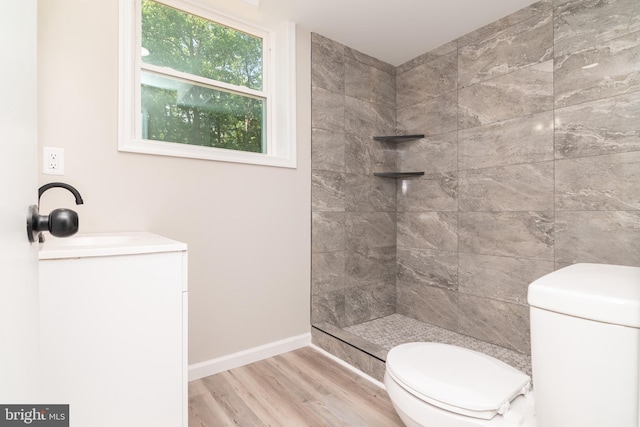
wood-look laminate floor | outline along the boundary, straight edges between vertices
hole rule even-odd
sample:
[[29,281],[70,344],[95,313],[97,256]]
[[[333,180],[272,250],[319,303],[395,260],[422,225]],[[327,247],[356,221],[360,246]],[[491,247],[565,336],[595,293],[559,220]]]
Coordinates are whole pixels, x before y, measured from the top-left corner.
[[392,427],[403,426],[384,390],[310,347],[306,347],[291,352],[198,380],[189,383],[189,427],[213,427],[236,426],[248,427],[271,426],[332,426]]

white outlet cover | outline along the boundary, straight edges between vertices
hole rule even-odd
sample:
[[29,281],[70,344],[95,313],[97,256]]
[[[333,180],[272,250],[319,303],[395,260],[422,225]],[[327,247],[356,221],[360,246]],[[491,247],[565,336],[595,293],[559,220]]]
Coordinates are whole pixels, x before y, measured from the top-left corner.
[[42,173],[50,175],[64,175],[64,149],[60,148],[52,147],[43,147],[43,166]]

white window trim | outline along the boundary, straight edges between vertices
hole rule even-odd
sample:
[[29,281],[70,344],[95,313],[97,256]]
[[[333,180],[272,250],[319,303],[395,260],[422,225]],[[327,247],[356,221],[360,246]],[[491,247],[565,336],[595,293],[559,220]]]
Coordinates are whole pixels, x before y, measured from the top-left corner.
[[[119,120],[118,151],[158,155],[212,160],[281,167],[296,168],[296,137],[295,24],[287,21],[279,23],[271,28],[266,28],[239,20],[214,10],[210,7],[192,1],[182,0],[154,0],[199,16],[251,33],[264,34],[265,40],[264,76],[267,95],[266,146],[266,153],[257,153],[142,139],[135,136],[140,134],[140,75],[141,69],[139,15],[140,0],[120,0],[120,30],[119,103],[118,108]],[[252,91],[242,87],[243,92],[248,93]],[[172,71],[172,75],[179,76],[179,72]],[[145,70],[154,66],[145,65]],[[227,89],[234,89],[232,84]]]

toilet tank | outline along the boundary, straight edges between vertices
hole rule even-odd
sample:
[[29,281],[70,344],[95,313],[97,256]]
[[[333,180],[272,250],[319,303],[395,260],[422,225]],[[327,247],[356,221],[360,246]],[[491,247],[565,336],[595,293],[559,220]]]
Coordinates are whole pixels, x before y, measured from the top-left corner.
[[528,301],[530,305],[533,382],[536,402],[536,415],[539,427],[600,427],[604,426],[635,427],[640,426],[640,371],[640,268],[599,264],[575,264],[546,275],[530,284],[528,291]]

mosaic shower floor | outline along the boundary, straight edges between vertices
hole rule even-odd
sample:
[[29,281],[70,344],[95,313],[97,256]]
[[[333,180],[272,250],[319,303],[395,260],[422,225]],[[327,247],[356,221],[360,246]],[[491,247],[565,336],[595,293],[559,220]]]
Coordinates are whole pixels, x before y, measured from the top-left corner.
[[345,331],[388,350],[402,343],[418,341],[431,341],[454,345],[478,351],[496,358],[522,371],[531,376],[531,363],[530,356],[523,354],[460,334],[431,325],[399,314],[393,314],[388,316],[352,326],[344,328]]

